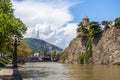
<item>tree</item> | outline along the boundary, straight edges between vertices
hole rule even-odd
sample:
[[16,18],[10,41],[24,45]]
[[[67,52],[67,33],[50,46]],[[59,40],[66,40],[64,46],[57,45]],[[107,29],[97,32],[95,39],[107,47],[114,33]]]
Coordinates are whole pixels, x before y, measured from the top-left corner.
[[56,51],[52,51],[51,54],[51,56],[56,56]]
[[80,35],[82,36],[80,37],[87,36],[88,32],[88,29],[87,28],[83,26],[83,22],[80,22],[77,29],[77,33],[78,32],[82,33]]
[[93,21],[89,23],[89,31],[88,29],[89,35],[90,35],[94,37],[95,36],[101,32],[102,30],[99,23],[94,21]]
[[[77,32],[81,32],[82,37],[83,41],[82,39],[83,43],[85,42],[86,51],[84,55],[80,55],[79,60],[80,58],[80,60],[82,63],[84,59],[86,63],[87,63],[89,59],[92,55],[92,44],[93,40],[97,35],[98,37],[98,33],[99,35],[102,31],[102,30],[99,23],[94,21],[91,22],[90,21],[88,26],[83,26],[83,25],[82,21],[78,26],[80,27],[77,28]],[[86,39],[84,39],[85,36]]]
[[102,21],[102,25],[104,26],[104,30],[108,30],[106,29],[113,27],[113,21]]
[[11,40],[14,35],[15,35],[20,38],[22,38],[22,36],[26,31],[27,29],[25,25],[20,19],[15,17],[13,13],[14,13],[14,9],[12,8],[12,4],[10,0],[0,0],[0,51],[3,51],[3,47],[6,47],[7,46],[9,41]]
[[20,45],[18,47],[18,53],[17,51],[18,55],[18,58],[24,60],[25,59],[32,54],[32,51],[26,44],[22,39],[20,42]]
[[116,27],[120,27],[120,17],[115,19],[115,23],[114,26]]

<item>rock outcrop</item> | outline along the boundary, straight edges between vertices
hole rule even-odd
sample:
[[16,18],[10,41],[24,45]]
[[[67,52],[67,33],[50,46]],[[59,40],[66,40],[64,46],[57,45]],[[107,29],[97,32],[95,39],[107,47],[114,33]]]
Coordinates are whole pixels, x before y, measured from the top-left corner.
[[80,38],[77,38],[73,39],[69,45],[69,47],[68,47],[64,50],[63,55],[61,58],[60,62],[69,63],[78,63],[78,59],[79,55],[85,52],[86,52],[86,50],[85,46],[82,42],[82,39]]
[[[120,62],[120,29],[114,28],[110,28],[108,29],[101,34],[102,35],[94,39],[93,44],[92,51],[93,51],[90,63],[95,64],[113,64],[119,62]],[[78,59],[80,54],[82,54],[86,52],[85,43],[84,45],[85,41],[85,40],[79,37],[74,39],[73,39],[67,48],[64,50],[63,55],[61,58],[60,62],[69,63],[79,63]]]
[[93,57],[92,55],[93,60],[92,60],[94,64],[113,64],[119,62],[120,62],[120,29],[114,28],[110,28],[105,31],[103,33],[101,38],[97,44],[98,45],[93,45]]

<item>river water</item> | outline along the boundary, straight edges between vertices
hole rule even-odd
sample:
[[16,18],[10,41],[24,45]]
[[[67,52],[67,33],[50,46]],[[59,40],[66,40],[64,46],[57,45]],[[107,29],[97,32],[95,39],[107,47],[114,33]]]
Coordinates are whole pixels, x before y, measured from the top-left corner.
[[83,64],[85,65],[77,64],[64,64],[52,62],[40,62],[36,63],[27,63],[19,68],[20,74],[22,75],[23,79],[24,80],[120,80],[120,66],[110,65],[87,65]]

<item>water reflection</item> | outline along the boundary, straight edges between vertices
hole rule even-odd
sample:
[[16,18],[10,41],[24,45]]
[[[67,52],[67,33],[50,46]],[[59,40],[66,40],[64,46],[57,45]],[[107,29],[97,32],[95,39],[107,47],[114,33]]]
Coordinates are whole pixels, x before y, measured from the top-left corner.
[[119,80],[120,78],[119,73],[120,75],[120,66],[115,66],[111,65],[113,66],[107,65],[85,65],[69,64],[64,64],[51,62],[47,62],[43,63],[41,62],[39,63],[28,63],[23,66],[20,69],[19,67],[20,72],[24,79],[24,80],[28,79],[26,80]]
[[108,65],[72,65],[70,64],[65,66],[68,68],[69,72],[68,74],[71,78],[71,80],[119,80],[120,78],[119,73],[120,75],[120,66],[116,66],[110,65],[112,66]]

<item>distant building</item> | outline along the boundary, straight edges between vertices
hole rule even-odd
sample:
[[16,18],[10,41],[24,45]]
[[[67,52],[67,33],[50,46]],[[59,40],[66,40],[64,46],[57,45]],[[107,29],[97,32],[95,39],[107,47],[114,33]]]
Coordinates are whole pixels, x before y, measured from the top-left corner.
[[33,57],[34,56],[35,57],[39,57],[40,54],[38,53],[34,53]]
[[85,27],[87,27],[89,22],[89,19],[86,15],[82,20],[84,28]]
[[[89,28],[89,19],[86,15],[82,20],[82,25],[79,25],[78,28],[79,30],[80,28],[81,27]],[[83,34],[79,31],[77,31],[77,37],[78,37]]]

